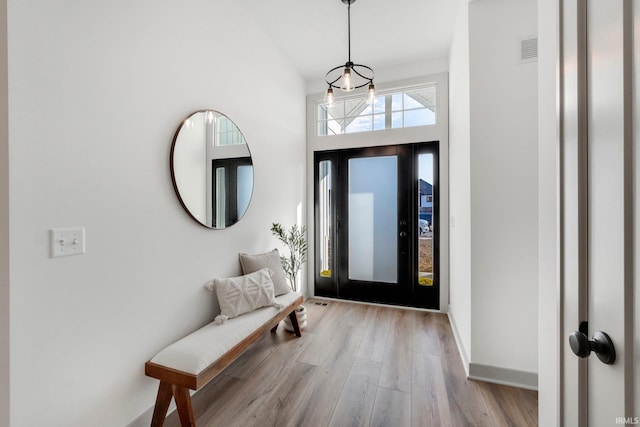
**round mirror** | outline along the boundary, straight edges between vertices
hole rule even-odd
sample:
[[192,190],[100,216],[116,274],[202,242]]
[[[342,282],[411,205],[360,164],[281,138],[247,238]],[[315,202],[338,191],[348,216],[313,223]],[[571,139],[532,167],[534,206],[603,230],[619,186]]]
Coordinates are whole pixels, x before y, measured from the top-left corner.
[[171,148],[170,165],[173,184],[177,195],[182,205],[192,218],[204,226],[215,229],[222,229],[238,222],[247,210],[253,192],[253,167],[250,153],[244,137],[238,128],[228,117],[214,110],[201,110],[192,114],[183,121],[176,131]]

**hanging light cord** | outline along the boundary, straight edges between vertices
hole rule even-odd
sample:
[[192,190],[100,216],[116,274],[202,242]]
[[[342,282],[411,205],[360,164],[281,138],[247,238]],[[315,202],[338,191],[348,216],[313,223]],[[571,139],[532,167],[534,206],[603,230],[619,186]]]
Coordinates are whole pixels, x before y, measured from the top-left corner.
[[336,84],[343,76],[342,74],[338,75],[332,75],[333,72],[337,70],[349,70],[349,72],[353,71],[354,75],[364,80],[365,83],[357,84],[351,88],[353,89],[357,89],[368,85],[370,90],[374,91],[373,81],[374,77],[374,73],[372,68],[368,66],[360,64],[354,64],[351,60],[350,25],[350,12],[351,4],[357,0],[340,0],[347,5],[348,9],[348,59],[347,63],[335,67],[329,70],[326,74],[325,80],[328,85],[328,89],[327,94],[332,93],[333,88],[342,88]]
[[351,2],[349,2],[348,5],[348,62],[351,62],[350,53],[351,52],[350,45],[350,12]]

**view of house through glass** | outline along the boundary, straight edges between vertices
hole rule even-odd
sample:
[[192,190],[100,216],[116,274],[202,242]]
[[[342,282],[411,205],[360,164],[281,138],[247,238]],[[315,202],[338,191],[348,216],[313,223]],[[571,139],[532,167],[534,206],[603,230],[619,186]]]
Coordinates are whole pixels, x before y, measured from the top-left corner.
[[434,258],[433,232],[434,224],[433,193],[433,166],[434,158],[432,153],[427,154],[419,154],[418,159],[418,228],[419,232],[418,253],[418,285],[423,286],[433,286]]

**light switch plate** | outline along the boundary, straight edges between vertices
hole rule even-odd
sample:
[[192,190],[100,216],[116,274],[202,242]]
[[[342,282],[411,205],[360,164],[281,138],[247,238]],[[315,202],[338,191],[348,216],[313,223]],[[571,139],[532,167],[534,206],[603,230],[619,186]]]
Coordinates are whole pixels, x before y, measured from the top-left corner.
[[56,228],[50,230],[50,257],[56,257],[85,254],[85,232],[84,227],[75,227],[73,228]]

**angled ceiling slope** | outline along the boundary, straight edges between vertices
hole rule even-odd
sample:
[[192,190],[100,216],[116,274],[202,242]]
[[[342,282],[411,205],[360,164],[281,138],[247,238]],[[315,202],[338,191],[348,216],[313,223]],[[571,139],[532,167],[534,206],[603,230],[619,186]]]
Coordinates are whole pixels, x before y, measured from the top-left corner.
[[[374,70],[419,62],[448,56],[458,3],[453,0],[405,0],[401,1],[379,0],[357,0],[351,7],[351,60],[371,66]],[[250,17],[261,27],[308,82],[314,80],[324,80],[324,75],[331,68],[347,61],[347,6],[339,0],[240,0],[245,6]]]

